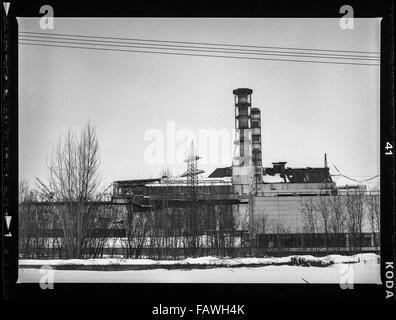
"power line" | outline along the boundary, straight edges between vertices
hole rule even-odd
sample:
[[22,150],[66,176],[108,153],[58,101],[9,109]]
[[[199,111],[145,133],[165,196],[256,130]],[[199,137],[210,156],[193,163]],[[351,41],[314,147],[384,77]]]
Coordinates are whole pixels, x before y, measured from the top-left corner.
[[333,164],[332,164],[335,169],[339,174],[339,176],[341,176],[347,179],[357,182],[366,182],[374,179],[378,177],[380,176],[378,175],[376,175],[368,179],[362,180],[357,180],[349,177],[341,173],[337,167]]
[[[364,58],[375,60],[379,60],[379,57],[364,55],[350,55],[331,53],[314,53],[310,52],[306,53],[302,52],[282,51],[265,50],[239,49],[234,49],[226,48],[224,49],[234,51],[237,53],[243,52],[245,55],[245,52],[253,52],[254,54],[265,53],[278,53],[282,54],[286,53],[296,55],[300,54],[324,57],[328,56],[329,57]],[[75,40],[87,42],[82,44],[89,44],[89,42],[99,43],[99,42],[109,44],[107,43],[127,44],[138,45],[142,45],[145,43],[135,42],[130,42],[107,40],[101,40],[83,39],[76,37],[60,37],[49,35],[42,36],[28,35],[22,35],[23,39],[19,38],[22,40],[35,41],[41,41],[52,42],[50,40]],[[168,45],[152,43],[148,43],[147,46],[154,46],[164,48],[168,48],[174,50],[178,50],[173,47],[180,48],[208,49],[215,50],[221,50],[225,48],[210,47],[196,46],[174,45]],[[33,38],[44,39],[49,39],[49,40],[38,40]]]
[[[352,175],[350,176],[357,177],[373,177],[373,175]],[[341,174],[331,174],[331,176],[341,176]]]
[[125,52],[148,53],[157,54],[174,55],[185,56],[208,57],[223,58],[240,59],[251,60],[274,61],[296,62],[307,63],[332,64],[345,65],[356,65],[375,66],[379,66],[379,64],[361,63],[343,62],[321,61],[306,60],[286,59],[281,59],[263,58],[253,57],[231,56],[218,55],[200,54],[180,53],[170,52],[166,52],[135,50],[112,49],[108,48],[98,48],[82,46],[68,46],[49,44],[29,43],[20,41],[19,44],[26,45],[40,46],[49,47],[68,48],[81,49],[96,50],[118,52]]
[[[379,52],[362,51],[346,50],[317,49],[313,48],[284,47],[274,46],[268,46],[246,45],[232,44],[216,43],[194,42],[163,40],[144,39],[134,38],[111,37],[103,36],[82,35],[70,34],[55,33],[51,33],[51,35],[63,36],[67,36],[87,38],[109,39],[126,40],[132,41],[153,42],[171,43],[188,44],[202,45],[217,46],[223,46],[244,47],[255,48],[272,49],[299,50],[306,51],[304,50],[313,51],[335,52],[354,53],[379,54]],[[36,32],[20,31],[19,34],[35,34],[48,35],[48,33],[40,32]]]
[[243,52],[239,52],[224,50],[215,51],[211,50],[192,49],[170,48],[165,48],[159,47],[159,48],[151,46],[140,46],[132,45],[124,44],[126,45],[102,44],[79,42],[70,41],[48,40],[26,39],[21,39],[22,41],[39,42],[53,43],[76,44],[87,45],[100,46],[121,47],[132,48],[151,49],[160,50],[183,51],[187,52],[191,51],[196,52],[223,53],[236,54],[264,55],[273,56],[283,56],[294,57],[313,58],[328,59],[357,60],[364,60],[375,61],[379,59],[373,58],[362,58],[340,57],[336,56],[336,57],[329,56],[323,55],[325,56],[315,56],[303,54],[283,54],[261,53]]

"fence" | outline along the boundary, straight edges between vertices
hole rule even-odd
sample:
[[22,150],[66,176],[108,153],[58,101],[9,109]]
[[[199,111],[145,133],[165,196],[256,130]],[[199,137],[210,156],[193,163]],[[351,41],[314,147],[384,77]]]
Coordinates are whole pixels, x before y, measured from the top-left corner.
[[79,213],[77,205],[72,215],[67,215],[72,221],[68,221],[70,228],[66,230],[60,217],[66,209],[65,204],[37,203],[26,203],[20,205],[19,253],[21,258],[36,259],[70,258],[70,247],[79,247],[78,254],[72,258],[98,258],[109,257],[171,259],[211,255],[220,256],[259,256],[272,255],[341,253],[346,254],[358,252],[379,252],[379,233],[305,233],[249,234],[248,230],[237,230],[231,205],[200,204],[193,210],[189,208],[172,208],[150,209],[150,211],[137,211],[132,204],[97,203],[88,205],[85,211],[86,217],[82,221],[81,233],[74,232],[74,220]]
[[[379,252],[379,234],[364,233],[359,235],[351,233],[326,235],[322,234],[278,234],[258,235],[254,242],[248,240],[249,234],[245,232],[224,233],[214,232],[199,237],[195,247],[190,246],[193,238],[187,236],[147,237],[143,239],[128,238],[126,229],[108,230],[101,235],[101,230],[96,230],[96,236],[85,240],[86,244],[82,253],[82,258],[102,258],[107,257],[130,258],[175,259],[180,259],[188,257],[209,256],[229,257],[266,256],[280,256],[296,254],[313,254],[317,255],[334,254],[353,254],[359,252]],[[47,229],[46,236],[27,239],[21,238],[25,243],[20,252],[20,257],[30,259],[53,259],[65,257],[63,238],[59,234],[59,230],[54,230],[50,237]],[[26,241],[30,242],[28,247]]]

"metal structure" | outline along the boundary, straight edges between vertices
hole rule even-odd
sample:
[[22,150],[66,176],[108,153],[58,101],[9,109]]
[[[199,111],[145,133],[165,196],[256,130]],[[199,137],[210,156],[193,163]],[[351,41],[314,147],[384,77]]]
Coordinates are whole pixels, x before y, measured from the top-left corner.
[[240,88],[232,91],[234,95],[235,113],[235,122],[236,138],[235,140],[236,150],[233,163],[235,165],[242,166],[251,165],[251,137],[250,133],[251,129],[250,119],[251,113],[251,95],[253,90],[246,88]]
[[186,177],[187,179],[187,186],[190,192],[192,202],[197,200],[198,180],[198,175],[205,172],[202,170],[200,170],[199,171],[197,161],[202,158],[198,156],[195,154],[194,145],[192,141],[189,155],[185,161],[187,164],[187,171],[180,176],[182,177]]
[[262,156],[261,133],[261,113],[259,108],[251,108],[251,117],[252,139],[252,162],[254,169],[253,182],[252,180],[251,193],[257,195],[261,190],[263,170],[262,163]]
[[261,114],[260,109],[256,107],[252,107],[252,101],[251,97],[253,90],[246,88],[233,89],[235,110],[235,146],[233,163],[232,168],[232,174],[233,184],[237,192],[245,197],[252,195],[257,195],[261,190],[263,171],[262,165],[261,134]]

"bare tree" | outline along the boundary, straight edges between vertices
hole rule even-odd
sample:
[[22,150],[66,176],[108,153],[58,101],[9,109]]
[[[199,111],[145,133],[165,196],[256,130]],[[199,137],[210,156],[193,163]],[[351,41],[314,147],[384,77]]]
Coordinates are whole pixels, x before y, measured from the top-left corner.
[[89,121],[82,131],[79,138],[69,131],[64,138],[60,138],[57,145],[54,149],[50,161],[47,166],[48,170],[48,176],[47,183],[37,180],[41,193],[48,201],[52,201],[58,204],[56,212],[59,218],[63,234],[66,250],[66,258],[80,258],[82,255],[82,248],[87,232],[92,226],[92,219],[93,209],[89,202],[95,199],[98,191],[99,183],[98,171],[99,165],[99,148],[96,133],[92,124]]
[[27,185],[26,181],[22,180],[19,185],[19,252],[21,257],[34,258],[44,258],[61,256],[62,248],[62,241],[56,236],[57,220],[53,213],[52,207],[40,205],[37,191],[31,188]]
[[340,248],[345,246],[345,241],[345,233],[344,235],[346,221],[345,206],[344,200],[342,195],[337,194],[335,195],[329,195],[328,201],[330,208],[329,232],[333,234],[332,237],[332,246]]
[[[249,228],[252,236],[254,235],[253,241],[250,245],[254,247],[258,247],[263,245],[266,246],[266,235],[270,230],[270,226],[268,214],[267,210],[263,209],[264,210],[259,210],[259,212],[255,212],[252,223],[251,227]],[[249,215],[248,214],[247,220],[249,219]]]
[[19,184],[19,247],[19,251],[22,256],[31,258],[33,255],[34,248],[32,248],[33,237],[36,232],[36,225],[33,216],[34,208],[32,204],[34,200],[34,193],[30,190],[26,181],[22,180]]
[[329,225],[331,233],[340,233],[344,231],[345,223],[345,218],[346,220],[344,209],[345,206],[342,199],[342,196],[338,195],[331,195],[333,196],[329,196],[329,203],[331,212],[330,221],[330,225]]
[[331,214],[328,196],[319,196],[319,198],[316,204],[316,209],[320,218],[324,233],[325,238],[324,239],[324,244],[326,249],[327,247],[328,241],[329,227]]
[[352,235],[352,247],[358,246],[361,250],[361,238],[363,230],[363,222],[366,210],[365,209],[365,195],[363,191],[360,190],[356,191],[348,192],[346,196],[346,209],[347,215],[346,222],[348,230]]
[[284,239],[284,234],[290,233],[290,227],[289,227],[284,219],[277,219],[275,220],[271,220],[270,225],[271,225],[272,233],[276,235],[276,238],[277,248],[279,252],[285,251],[283,250],[286,249],[286,246],[283,239]]
[[301,210],[303,214],[302,219],[303,217],[303,227],[304,231],[313,234],[318,232],[318,216],[317,214],[315,202],[312,197],[308,197],[310,198],[301,198]]
[[31,198],[31,194],[32,194],[31,190],[29,188],[28,184],[26,180],[22,179],[19,183],[19,191],[18,195],[19,203],[22,203],[30,200],[28,199]]
[[370,225],[374,242],[374,245],[377,246],[377,244],[375,240],[376,238],[376,233],[378,233],[380,229],[380,196],[378,188],[374,188],[369,191],[367,198],[368,216],[370,223]]
[[[129,258],[133,257],[138,258],[141,256],[143,248],[145,247],[150,230],[150,227],[153,222],[151,218],[152,216],[150,212],[146,211],[133,211],[133,206],[130,204],[127,205],[126,222],[126,237],[125,242],[127,249],[127,257]],[[151,239],[155,239],[152,237],[156,235],[152,235]]]
[[282,219],[276,219],[276,221],[274,220],[272,220],[270,224],[272,231],[272,233],[277,234],[283,234],[290,233],[291,230],[289,225],[287,224],[286,220]]

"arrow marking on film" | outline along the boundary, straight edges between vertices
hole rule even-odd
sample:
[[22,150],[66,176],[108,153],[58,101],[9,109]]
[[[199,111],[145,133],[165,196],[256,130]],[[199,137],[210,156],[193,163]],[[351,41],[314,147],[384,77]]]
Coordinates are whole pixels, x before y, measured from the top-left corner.
[[[6,226],[7,224],[7,230],[9,230],[10,225],[12,217],[13,216],[5,216]],[[11,232],[7,232],[9,233],[4,235],[7,237],[11,237],[12,236]]]
[[5,216],[6,223],[7,227],[7,229],[9,229],[12,217],[13,216]]
[[4,9],[6,13],[6,16],[8,16],[9,6],[10,8],[10,2],[3,2]]

